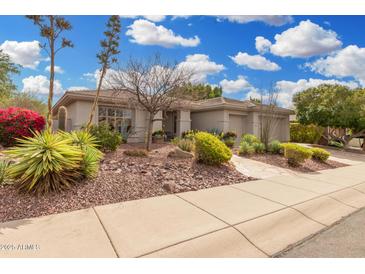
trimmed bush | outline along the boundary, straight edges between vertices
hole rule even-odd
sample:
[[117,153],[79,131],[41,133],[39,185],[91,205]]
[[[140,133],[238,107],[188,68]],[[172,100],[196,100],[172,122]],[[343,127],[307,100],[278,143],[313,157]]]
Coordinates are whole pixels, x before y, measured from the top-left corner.
[[97,125],[92,125],[90,132],[92,135],[96,137],[97,142],[100,147],[101,151],[114,151],[119,147],[122,142],[122,138],[121,134],[111,129],[109,124],[105,123],[101,123]]
[[252,146],[254,149],[256,153],[263,154],[265,151],[265,145],[263,143],[259,142],[260,143],[253,143]]
[[276,140],[274,140],[270,142],[268,146],[267,151],[273,154],[282,154],[283,152],[283,147],[280,141]]
[[5,146],[11,146],[15,144],[17,138],[28,137],[33,136],[33,132],[42,131],[45,125],[45,121],[44,117],[33,111],[21,108],[14,107],[10,107],[6,109],[0,109],[0,143]]
[[312,158],[319,161],[323,162],[327,161],[327,160],[331,154],[327,151],[325,149],[319,148],[311,148],[312,154]]
[[258,143],[260,142],[258,138],[255,135],[251,134],[246,134],[242,135],[241,141],[247,142],[250,146],[251,145],[254,143]]
[[244,155],[251,155],[255,153],[255,150],[253,146],[247,142],[245,141],[241,141],[240,145],[239,154]]
[[148,156],[148,152],[146,150],[140,149],[133,149],[129,150],[125,150],[123,153],[128,156],[135,157],[146,157]]
[[322,130],[318,127],[314,125],[303,125],[299,123],[290,123],[290,141],[293,142],[304,143],[308,143],[313,144],[318,142],[321,136],[323,129]]
[[309,149],[299,145],[298,144],[286,143],[287,144],[283,144],[284,150],[284,157],[288,159],[288,161],[289,165],[293,166],[297,166],[304,162],[307,158],[308,159],[312,157],[312,151]]
[[218,165],[227,162],[231,159],[232,155],[231,150],[220,140],[215,136],[206,132],[198,132],[195,136],[195,152],[197,160],[203,163],[210,165]]
[[49,192],[56,191],[56,192],[70,188],[74,184],[78,183],[82,177],[80,170],[83,159],[83,153],[79,146],[74,146],[71,138],[66,138],[62,133],[52,133],[47,130],[40,133],[36,132],[34,137],[28,137],[18,140],[19,145],[3,152],[16,161],[9,166],[8,171],[9,178],[14,180],[14,183],[20,192],[27,192],[37,194],[45,194]]

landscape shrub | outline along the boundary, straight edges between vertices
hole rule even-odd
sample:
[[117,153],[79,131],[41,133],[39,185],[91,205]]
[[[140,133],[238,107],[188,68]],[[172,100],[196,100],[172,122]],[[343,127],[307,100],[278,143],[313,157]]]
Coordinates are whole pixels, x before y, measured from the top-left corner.
[[194,139],[195,135],[195,134],[199,132],[198,130],[186,130],[188,131],[184,131],[181,135],[183,139]]
[[33,132],[42,131],[45,125],[45,121],[44,117],[40,115],[36,112],[26,109],[14,107],[10,107],[6,109],[0,109],[0,143],[5,146],[11,146],[15,144],[17,138],[33,136]]
[[83,153],[79,146],[75,146],[70,138],[66,138],[62,133],[54,133],[47,130],[42,132],[38,132],[32,137],[27,137],[23,139],[19,139],[19,145],[3,152],[16,161],[8,169],[8,173],[9,178],[14,180],[14,183],[20,192],[27,192],[37,194],[45,194],[52,191],[60,191],[69,188],[81,180],[82,176],[80,170],[83,159]]
[[293,142],[304,143],[308,143],[313,144],[318,142],[322,134],[320,133],[322,132],[320,128],[314,125],[303,125],[299,123],[290,123],[290,141]]
[[146,157],[148,156],[148,152],[146,150],[140,149],[128,149],[130,150],[125,150],[123,153],[128,156],[135,157]]
[[229,161],[232,157],[232,153],[230,149],[220,140],[215,136],[206,132],[198,132],[195,136],[195,151],[197,160],[203,163],[210,165],[218,165]]
[[253,143],[252,146],[254,149],[256,153],[263,154],[265,151],[265,145],[263,143],[259,142],[255,143]]
[[282,154],[283,152],[283,147],[280,141],[276,140],[274,140],[270,142],[267,149],[268,152],[274,154]]
[[227,139],[231,138],[235,139],[237,138],[237,134],[235,132],[229,131],[225,133],[224,132],[223,139]]
[[251,134],[246,134],[242,135],[241,141],[247,142],[249,145],[253,145],[253,143],[258,143],[260,142],[258,138],[255,135]]
[[332,140],[331,139],[328,143],[329,146],[331,146],[339,148],[344,148],[344,144],[340,142]]
[[187,139],[181,139],[177,145],[178,147],[184,151],[190,152],[194,151],[195,145],[193,140]]
[[164,137],[164,131],[162,130],[159,130],[155,131],[152,133],[152,137],[160,138]]
[[299,145],[298,144],[286,143],[287,144],[283,144],[284,150],[284,157],[287,158],[289,165],[293,166],[297,166],[304,162],[307,158],[308,159],[312,157],[312,151],[309,149]]
[[231,137],[227,138],[223,138],[223,142],[225,143],[227,147],[232,148],[234,146],[235,142],[235,138]]
[[319,148],[311,148],[312,154],[312,158],[319,161],[324,162],[329,158],[331,154],[327,151],[325,149]]
[[119,147],[122,142],[122,138],[121,134],[111,129],[109,124],[105,123],[99,123],[101,124],[91,126],[90,132],[96,139],[99,146],[102,151],[114,151]]
[[255,153],[255,150],[253,146],[247,142],[245,141],[241,141],[239,150],[239,154],[244,155],[251,155]]
[[96,176],[98,172],[99,168],[100,161],[103,157],[103,153],[99,150],[96,137],[92,135],[88,132],[84,130],[77,131],[59,133],[64,135],[65,138],[70,138],[73,144],[81,149],[83,153],[83,159],[80,165],[80,171],[83,176],[87,178],[92,178]]
[[10,163],[9,161],[4,160],[0,160],[0,186],[4,184],[8,181],[8,176],[7,174]]

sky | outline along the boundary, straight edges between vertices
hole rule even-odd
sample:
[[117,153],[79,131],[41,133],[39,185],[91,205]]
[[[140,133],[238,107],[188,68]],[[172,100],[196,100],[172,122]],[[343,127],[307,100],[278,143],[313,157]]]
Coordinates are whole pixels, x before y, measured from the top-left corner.
[[[146,60],[158,52],[163,59],[192,69],[195,73],[192,80],[196,83],[205,83],[222,86],[225,97],[243,100],[264,95],[273,90],[278,93],[278,103],[284,107],[292,107],[292,95],[300,91],[323,83],[342,84],[353,88],[365,86],[365,38],[362,28],[365,24],[365,16],[204,16],[153,16],[121,16],[122,29],[120,43],[119,65],[123,66],[131,57]],[[95,89],[99,69],[96,54],[100,49],[99,42],[102,38],[108,16],[65,16],[74,28],[63,35],[74,42],[74,47],[61,50],[56,57],[56,80],[55,84],[56,100],[67,90]],[[0,50],[8,54],[13,62],[21,66],[21,73],[12,77],[18,90],[35,94],[44,99],[48,93],[49,61],[46,52],[39,47],[39,42],[44,43],[36,26],[29,20],[22,16],[0,16]]]

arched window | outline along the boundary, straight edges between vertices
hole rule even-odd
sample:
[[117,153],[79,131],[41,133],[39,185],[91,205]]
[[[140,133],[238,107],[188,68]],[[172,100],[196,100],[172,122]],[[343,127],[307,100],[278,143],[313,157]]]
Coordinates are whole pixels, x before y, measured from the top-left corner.
[[67,108],[63,106],[60,106],[58,112],[58,129],[64,131],[66,131],[67,127]]

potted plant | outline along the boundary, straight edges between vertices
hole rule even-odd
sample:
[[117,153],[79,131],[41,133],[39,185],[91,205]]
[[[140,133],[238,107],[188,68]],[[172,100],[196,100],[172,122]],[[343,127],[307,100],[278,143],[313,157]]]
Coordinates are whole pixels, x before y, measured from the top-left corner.
[[164,137],[165,135],[163,130],[158,130],[154,132],[153,131],[152,138],[152,142],[155,143],[163,143],[164,139]]

